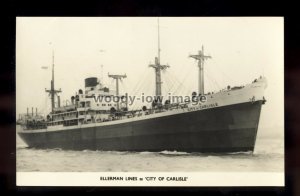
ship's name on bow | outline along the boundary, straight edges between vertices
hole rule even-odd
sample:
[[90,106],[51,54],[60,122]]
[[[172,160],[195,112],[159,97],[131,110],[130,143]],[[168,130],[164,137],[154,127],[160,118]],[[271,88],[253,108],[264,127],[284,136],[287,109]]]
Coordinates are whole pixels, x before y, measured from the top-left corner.
[[198,105],[200,106],[192,107],[188,108],[189,111],[198,110],[206,109],[211,108],[217,107],[218,105],[218,103],[212,103],[212,104]]

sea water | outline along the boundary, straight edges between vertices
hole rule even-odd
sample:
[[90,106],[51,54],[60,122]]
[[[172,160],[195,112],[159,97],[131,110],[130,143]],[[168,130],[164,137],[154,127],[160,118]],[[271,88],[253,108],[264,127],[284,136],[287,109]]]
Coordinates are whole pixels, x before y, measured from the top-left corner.
[[166,172],[170,171],[179,172],[219,172],[217,171],[242,172],[254,171],[257,172],[284,172],[284,146],[283,137],[257,137],[255,149],[253,153],[247,152],[242,152],[221,154],[190,153],[173,151],[151,152],[129,152],[107,151],[95,151],[87,150],[79,151],[56,149],[40,149],[28,148],[17,134],[16,139],[17,149],[16,147],[17,172],[35,172],[39,171],[44,172],[121,172],[136,172],[140,171],[147,172]]

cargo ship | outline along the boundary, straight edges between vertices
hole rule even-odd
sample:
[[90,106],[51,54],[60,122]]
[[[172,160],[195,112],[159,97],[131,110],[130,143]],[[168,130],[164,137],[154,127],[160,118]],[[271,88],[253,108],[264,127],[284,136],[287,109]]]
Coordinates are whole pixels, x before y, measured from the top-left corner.
[[[149,65],[155,72],[155,98],[150,107],[144,106],[137,110],[130,109],[124,95],[119,95],[119,81],[127,77],[126,75],[107,75],[116,80],[116,89],[112,90],[108,88],[96,77],[85,78],[85,90],[80,89],[75,95],[71,97],[69,105],[61,106],[58,94],[62,91],[54,89],[54,57],[53,55],[51,88],[45,91],[51,95],[51,111],[44,119],[39,115],[31,114],[27,112],[26,119],[23,119],[21,124],[22,128],[18,134],[30,148],[57,148],[75,150],[131,151],[147,151],[156,152],[163,151],[223,153],[232,152],[254,151],[262,105],[266,102],[264,95],[264,91],[267,86],[267,79],[261,76],[245,85],[233,87],[229,86],[217,92],[204,92],[204,62],[212,57],[204,54],[203,45],[198,54],[188,56],[198,61],[198,92],[194,92],[189,101],[175,102],[162,99],[162,70],[167,70],[169,66],[160,64],[160,49],[158,43],[158,54],[153,64]],[[58,101],[55,107],[55,97]],[[105,98],[111,98],[107,102]],[[115,97],[118,101],[113,101]]]

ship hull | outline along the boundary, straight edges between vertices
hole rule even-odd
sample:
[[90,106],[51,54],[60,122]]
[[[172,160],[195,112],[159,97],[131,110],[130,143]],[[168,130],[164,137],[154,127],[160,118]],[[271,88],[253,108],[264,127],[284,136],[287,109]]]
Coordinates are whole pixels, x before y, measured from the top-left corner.
[[215,153],[249,151],[253,151],[255,144],[261,109],[262,101],[255,101],[213,108],[202,110],[198,110],[179,114],[141,120],[118,124],[113,124],[105,126],[97,126],[56,131],[30,132],[23,131],[18,133],[22,139],[26,142],[29,147],[38,148],[57,148],[75,150],[82,150],[87,149],[94,150],[117,151],[163,151],[200,152],[211,152]]

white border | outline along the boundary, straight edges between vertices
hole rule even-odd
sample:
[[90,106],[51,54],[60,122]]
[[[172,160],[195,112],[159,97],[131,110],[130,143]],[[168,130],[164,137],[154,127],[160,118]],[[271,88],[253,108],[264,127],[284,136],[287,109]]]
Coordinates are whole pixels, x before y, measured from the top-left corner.
[[[19,186],[100,186],[109,186],[113,187],[118,186],[157,186],[161,187],[168,186],[197,187],[226,186],[224,187],[231,186],[274,186],[282,187],[285,185],[283,172],[130,172],[126,173],[122,172],[17,172],[16,179],[17,177],[16,185]],[[165,179],[168,177],[187,177],[187,181],[169,181]],[[123,177],[123,180],[100,180],[100,177]],[[124,179],[127,177],[136,177],[137,181],[129,181]],[[147,181],[145,177],[156,177],[151,180]],[[164,177],[163,181],[160,177]],[[138,180],[143,177],[143,180]]]

